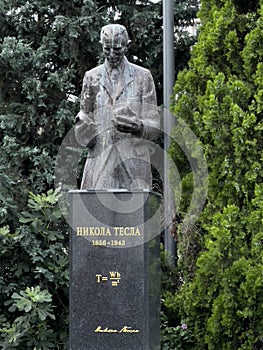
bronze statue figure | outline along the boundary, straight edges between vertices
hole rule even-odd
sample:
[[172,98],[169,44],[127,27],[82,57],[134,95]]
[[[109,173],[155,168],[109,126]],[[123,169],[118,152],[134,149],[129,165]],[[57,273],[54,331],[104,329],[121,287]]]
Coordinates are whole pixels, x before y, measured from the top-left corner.
[[154,139],[158,135],[160,122],[157,108],[155,87],[152,76],[149,70],[133,64],[128,61],[125,55],[129,40],[126,28],[118,24],[110,24],[103,27],[101,31],[101,42],[105,59],[103,64],[85,73],[82,90],[80,111],[76,118],[75,134],[78,142],[82,145],[88,147],[88,154],[83,174],[81,189],[134,189],[151,188],[151,169],[149,149],[149,141]]

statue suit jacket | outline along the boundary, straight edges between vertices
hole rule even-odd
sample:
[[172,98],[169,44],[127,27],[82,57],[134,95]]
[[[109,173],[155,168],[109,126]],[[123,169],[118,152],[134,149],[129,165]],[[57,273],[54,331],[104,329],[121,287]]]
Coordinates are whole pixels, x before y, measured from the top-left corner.
[[[78,141],[82,146],[87,146],[89,150],[83,174],[81,189],[106,189],[121,188],[134,189],[151,187],[151,169],[149,151],[152,140],[159,134],[159,115],[157,109],[155,86],[150,71],[137,65],[131,64],[125,57],[120,69],[120,77],[116,86],[112,83],[107,62],[85,73],[82,89],[80,111],[76,118],[75,134]],[[141,131],[136,134],[119,132],[112,123],[113,114],[117,109],[127,116],[135,114],[140,118],[143,126]]]

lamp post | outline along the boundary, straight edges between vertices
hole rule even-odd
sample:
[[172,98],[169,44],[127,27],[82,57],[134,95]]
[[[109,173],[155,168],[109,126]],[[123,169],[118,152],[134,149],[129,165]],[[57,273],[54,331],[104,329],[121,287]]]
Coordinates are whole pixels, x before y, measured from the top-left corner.
[[[175,66],[174,57],[174,0],[163,0],[163,87],[164,109],[164,148],[165,152],[164,167],[164,205],[165,215],[170,215],[170,204],[169,202],[171,199],[169,195],[169,181],[168,177],[169,167],[167,153],[170,143],[170,138],[169,136],[174,125],[174,120],[169,112],[170,104],[170,99],[173,93],[174,79],[174,64]],[[171,264],[174,264],[175,248],[175,242],[172,236],[171,236],[168,227],[165,230],[165,249],[171,254]]]

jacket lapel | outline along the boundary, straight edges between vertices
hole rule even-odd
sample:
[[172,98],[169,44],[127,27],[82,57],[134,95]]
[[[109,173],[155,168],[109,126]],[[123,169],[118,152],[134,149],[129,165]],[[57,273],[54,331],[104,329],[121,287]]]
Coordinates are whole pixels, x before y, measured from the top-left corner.
[[112,104],[113,104],[113,93],[114,95],[113,88],[112,83],[111,83],[109,75],[106,68],[105,64],[104,63],[103,69],[103,73],[101,79],[101,84],[106,91],[110,99]]

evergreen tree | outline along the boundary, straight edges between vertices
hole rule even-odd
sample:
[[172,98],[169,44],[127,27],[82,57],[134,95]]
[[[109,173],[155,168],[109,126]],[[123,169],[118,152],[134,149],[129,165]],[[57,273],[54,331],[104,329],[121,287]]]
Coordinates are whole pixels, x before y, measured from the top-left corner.
[[[262,285],[263,262],[262,237],[263,232],[262,209],[262,157],[263,65],[263,1],[211,0],[203,0],[199,14],[202,24],[197,45],[193,47],[188,69],[179,74],[174,90],[176,97],[173,112],[189,124],[203,144],[209,168],[209,193],[206,206],[199,220],[199,228],[190,232],[184,232],[179,239],[180,258],[179,263],[184,274],[182,278],[183,284],[176,296],[172,297],[174,310],[188,326],[186,331],[190,336],[183,342],[182,349],[215,350],[219,349],[254,350],[263,348]],[[189,262],[187,251],[188,246],[198,241],[197,252],[191,259],[195,264],[194,274],[190,276],[186,266]],[[184,165],[185,182],[191,187],[188,168]],[[197,240],[201,231],[203,238]],[[173,155],[177,154],[173,148]]]

